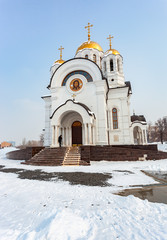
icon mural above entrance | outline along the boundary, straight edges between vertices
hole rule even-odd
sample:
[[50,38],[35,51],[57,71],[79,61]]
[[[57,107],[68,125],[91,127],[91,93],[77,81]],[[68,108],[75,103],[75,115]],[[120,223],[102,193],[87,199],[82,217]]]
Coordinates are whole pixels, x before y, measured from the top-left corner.
[[83,83],[81,79],[77,78],[75,79],[73,79],[70,83],[70,88],[71,90],[76,92],[80,90],[83,86]]

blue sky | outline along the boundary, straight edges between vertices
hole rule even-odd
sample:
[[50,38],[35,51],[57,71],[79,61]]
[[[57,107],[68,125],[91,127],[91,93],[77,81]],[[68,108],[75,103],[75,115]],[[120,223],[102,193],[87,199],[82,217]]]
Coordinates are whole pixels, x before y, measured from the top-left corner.
[[109,48],[107,38],[109,34],[114,35],[112,42],[114,48],[120,52],[124,59],[124,68],[125,80],[131,82],[133,93],[131,99],[131,113],[134,109],[136,114],[144,114],[147,120],[154,122],[159,118],[167,115],[167,78],[166,74],[167,64],[167,0],[95,0],[64,0],[60,1],[54,0],[0,0],[0,80],[1,84],[0,91],[0,141],[9,140],[14,140],[17,144],[21,143],[24,137],[28,140],[38,140],[44,126],[44,103],[40,96],[50,93],[46,88],[49,82],[50,75],[49,70],[54,61],[59,58],[59,51],[57,50],[61,44],[64,48],[63,55],[63,59],[66,60],[73,58],[78,47],[83,42],[87,40],[87,33],[84,27],[89,22],[95,26],[91,31],[91,39],[99,43],[105,52]]

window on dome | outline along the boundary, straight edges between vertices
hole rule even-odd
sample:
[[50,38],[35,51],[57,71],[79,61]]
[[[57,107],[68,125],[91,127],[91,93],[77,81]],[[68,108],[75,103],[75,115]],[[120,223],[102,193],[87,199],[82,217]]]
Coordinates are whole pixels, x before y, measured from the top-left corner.
[[113,108],[112,111],[113,125],[113,129],[118,129],[118,122],[117,109],[115,108]]
[[113,59],[111,59],[110,62],[110,71],[111,71],[115,70],[113,68]]
[[97,55],[93,54],[93,60],[96,64],[96,56]]
[[88,55],[85,55],[85,58],[88,59]]

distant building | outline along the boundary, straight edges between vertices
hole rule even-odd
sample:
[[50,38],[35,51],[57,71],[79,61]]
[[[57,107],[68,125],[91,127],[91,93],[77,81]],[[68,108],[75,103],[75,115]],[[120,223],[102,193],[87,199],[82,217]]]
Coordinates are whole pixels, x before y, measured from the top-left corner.
[[8,143],[11,143],[14,148],[16,144],[15,141],[8,141]]
[[5,142],[5,141],[1,143],[1,148],[7,147],[11,147],[13,145],[9,142]]

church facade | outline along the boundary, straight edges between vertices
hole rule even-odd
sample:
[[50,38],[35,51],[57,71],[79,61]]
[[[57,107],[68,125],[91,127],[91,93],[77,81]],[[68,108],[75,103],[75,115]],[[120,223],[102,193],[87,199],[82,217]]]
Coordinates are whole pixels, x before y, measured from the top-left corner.
[[138,116],[134,114],[132,117],[130,114],[130,98],[132,94],[131,86],[130,82],[125,81],[123,70],[123,59],[120,53],[116,50],[112,48],[111,41],[112,36],[109,36],[110,45],[109,49],[105,53],[99,44],[90,40],[90,28],[92,25],[88,24],[88,40],[79,46],[74,57],[66,61],[62,60],[62,46],[60,49],[60,59],[56,61],[51,68],[51,77],[48,87],[50,95],[42,97],[45,102],[45,132],[44,136],[45,142],[45,146],[58,147],[58,137],[62,134],[62,146],[90,145],[116,145],[139,144],[147,144],[146,128],[147,124],[143,115]]

